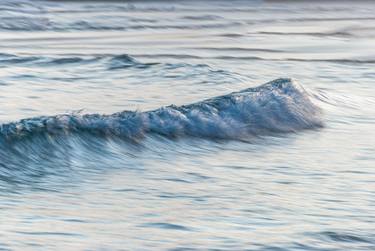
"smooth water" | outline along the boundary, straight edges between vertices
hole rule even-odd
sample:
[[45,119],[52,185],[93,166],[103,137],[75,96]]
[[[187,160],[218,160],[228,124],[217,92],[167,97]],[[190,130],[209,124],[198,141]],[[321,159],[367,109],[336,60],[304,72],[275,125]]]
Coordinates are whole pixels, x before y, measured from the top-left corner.
[[0,250],[375,250],[375,3],[371,1],[182,1],[82,2],[9,0],[0,2]]

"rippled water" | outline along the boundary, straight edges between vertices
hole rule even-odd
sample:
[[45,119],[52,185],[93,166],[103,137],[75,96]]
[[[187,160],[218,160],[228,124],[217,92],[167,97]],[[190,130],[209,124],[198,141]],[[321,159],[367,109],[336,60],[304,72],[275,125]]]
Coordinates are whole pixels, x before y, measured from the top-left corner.
[[0,2],[0,195],[1,203],[0,250],[300,250],[375,250],[375,3],[368,1],[180,1],[83,2],[9,0]]

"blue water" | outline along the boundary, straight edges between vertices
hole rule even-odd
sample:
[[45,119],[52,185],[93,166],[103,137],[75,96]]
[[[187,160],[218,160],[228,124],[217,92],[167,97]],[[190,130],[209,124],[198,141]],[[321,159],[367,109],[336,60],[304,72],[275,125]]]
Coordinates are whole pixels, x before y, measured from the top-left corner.
[[132,1],[127,2],[8,0],[0,3],[0,250],[375,250],[375,3],[368,1]]

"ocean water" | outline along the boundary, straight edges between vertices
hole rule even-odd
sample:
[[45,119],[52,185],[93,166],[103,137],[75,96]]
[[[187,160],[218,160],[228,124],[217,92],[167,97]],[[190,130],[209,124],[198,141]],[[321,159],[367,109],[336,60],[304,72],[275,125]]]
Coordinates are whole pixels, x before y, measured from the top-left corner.
[[0,4],[0,250],[375,250],[375,3],[371,1],[82,1],[45,1],[3,0]]

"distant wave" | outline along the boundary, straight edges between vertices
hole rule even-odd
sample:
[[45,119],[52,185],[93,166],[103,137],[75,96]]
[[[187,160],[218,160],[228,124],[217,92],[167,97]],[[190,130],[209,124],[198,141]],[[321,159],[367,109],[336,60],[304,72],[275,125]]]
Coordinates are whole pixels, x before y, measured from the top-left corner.
[[51,57],[43,56],[25,55],[21,55],[9,54],[1,53],[0,56],[0,64],[6,66],[12,64],[25,64],[30,63],[42,65],[61,65],[65,64],[84,63],[85,61],[89,61],[100,59],[99,57],[86,59],[81,57],[76,56],[68,57],[67,56],[63,57]]
[[[296,58],[269,58],[257,56],[226,56],[228,55],[222,56],[201,56],[189,54],[138,54],[134,57],[145,58],[151,58],[155,59],[160,58],[186,59],[206,59],[229,60],[262,61],[280,61],[303,62],[326,62],[342,64],[375,64],[375,59],[367,59],[345,58]],[[243,49],[233,48],[232,52],[236,50],[244,52],[247,49]],[[213,50],[221,51],[220,49],[214,48]],[[229,47],[222,50],[226,50],[230,51]],[[273,52],[268,50],[267,52]],[[201,49],[200,47],[196,49]]]
[[123,18],[121,23],[117,21],[112,23],[103,22],[102,20],[94,21],[88,22],[90,21],[81,20],[70,22],[60,22],[58,23],[48,18],[43,18],[36,16],[29,17],[25,16],[13,15],[15,16],[0,16],[0,30],[15,31],[69,31],[73,30],[102,31],[114,31],[133,30],[156,29],[154,30],[169,29],[183,30],[190,29],[205,29],[228,28],[242,25],[240,22],[226,21],[211,23],[163,23],[159,24],[154,20],[127,18]]
[[254,56],[216,56],[218,57],[213,57],[214,59],[225,60],[250,60],[271,61],[279,61],[310,62],[329,62],[333,63],[350,64],[373,64],[375,63],[375,59],[360,59],[332,58],[323,59],[305,58],[266,58]]
[[112,70],[127,68],[131,67],[142,68],[147,68],[150,66],[157,64],[158,63],[142,63],[138,61],[132,57],[126,54],[121,54],[123,55],[118,55],[111,58],[110,62],[110,66],[109,69]]
[[163,107],[153,111],[141,112],[125,111],[109,115],[92,114],[88,115],[71,114],[52,116],[45,116],[22,120],[18,122],[0,125],[0,135],[6,140],[18,139],[39,134],[45,134],[52,135],[56,134],[83,133],[113,135],[130,139],[136,139],[141,138],[148,134],[155,134],[170,137],[186,136],[225,139],[243,139],[252,135],[265,135],[275,133],[281,133],[294,132],[305,129],[312,129],[322,127],[321,111],[310,99],[310,95],[299,85],[291,79],[284,78],[275,80],[255,88],[251,88],[188,105]]
[[192,20],[202,20],[206,21],[209,20],[214,20],[223,19],[223,17],[216,15],[199,15],[197,16],[184,16],[183,19]]
[[286,51],[273,49],[260,48],[256,48],[238,47],[190,47],[189,49],[208,50],[216,51],[233,52],[262,52],[277,53],[281,53]]
[[108,70],[114,70],[128,68],[132,67],[137,68],[146,68],[159,63],[144,63],[140,62],[133,57],[127,54],[109,55],[77,56],[78,55],[66,56],[44,56],[24,55],[20,55],[0,53],[0,65],[7,66],[15,64],[20,64],[46,66],[61,66],[66,65],[77,64],[81,65],[89,63],[97,63],[101,61]]
[[[170,68],[171,64],[162,63],[162,58],[173,59],[188,59],[207,60],[209,59],[235,61],[259,61],[314,62],[321,62],[341,64],[349,64],[353,65],[362,64],[375,64],[375,59],[337,58],[329,58],[325,59],[313,58],[272,58],[256,56],[248,56],[244,55],[238,56],[221,55],[215,56],[201,56],[193,54],[138,54],[134,55],[122,54],[75,55],[55,55],[49,56],[27,55],[21,55],[0,53],[0,66],[5,67],[9,67],[13,65],[20,65],[30,67],[38,66],[46,67],[50,66],[59,67],[57,66],[66,67],[73,65],[80,67],[91,64],[95,64],[109,71],[125,69],[129,68],[136,69],[147,69],[153,66],[160,65],[164,65]],[[233,47],[217,48],[215,47],[211,48],[197,47],[196,50],[209,50],[229,52],[233,51],[238,52],[250,53],[255,52],[267,52],[271,53],[278,52],[282,53],[282,51],[253,48],[241,48]],[[148,61],[152,60],[154,62],[141,62],[145,59]],[[178,67],[181,65],[175,62],[174,66]]]
[[262,31],[257,33],[257,34],[270,35],[294,36],[298,35],[307,36],[326,37],[328,36],[329,37],[333,36],[336,37],[348,37],[352,35],[348,32],[342,31],[322,32],[273,32]]

